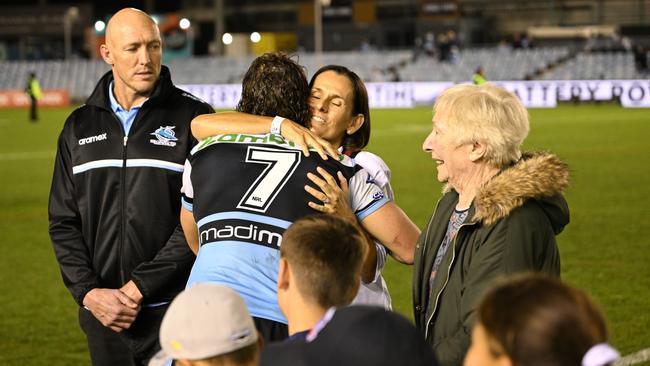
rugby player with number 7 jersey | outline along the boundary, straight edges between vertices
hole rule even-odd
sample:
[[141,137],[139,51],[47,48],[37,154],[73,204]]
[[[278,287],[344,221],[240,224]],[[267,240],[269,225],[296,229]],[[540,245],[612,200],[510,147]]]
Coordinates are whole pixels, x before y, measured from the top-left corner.
[[[302,147],[286,141],[278,134],[253,135],[233,133],[209,137],[194,148],[186,164],[183,180],[183,205],[181,220],[190,245],[198,255],[188,282],[188,286],[201,282],[221,283],[235,289],[244,299],[263,337],[268,341],[281,340],[287,336],[286,320],[277,303],[277,277],[282,233],[297,218],[318,212],[307,205],[312,196],[303,189],[311,182],[307,177],[307,172],[315,172],[318,166],[334,176],[340,171],[348,182],[351,193],[351,206],[360,222],[374,215],[392,215],[397,208],[361,167],[345,156],[325,160],[316,153],[305,156]],[[244,77],[242,97],[237,109],[242,112],[266,116],[281,115],[295,121],[306,122],[309,114],[307,106],[309,91],[303,69],[285,55],[267,54],[255,60]]]
[[[308,102],[311,116],[307,126],[285,119],[280,125],[279,132],[287,140],[297,142],[303,146],[314,146],[321,155],[326,151],[336,157],[339,151],[353,158],[357,164],[366,169],[376,184],[380,186],[391,202],[377,212],[370,215],[360,223],[350,208],[350,193],[347,180],[341,175],[333,176],[321,168],[307,176],[316,186],[306,185],[305,190],[322,203],[310,202],[309,206],[321,212],[336,215],[361,228],[369,248],[362,269],[362,285],[352,303],[375,305],[391,309],[391,299],[385,282],[381,274],[388,254],[401,263],[413,264],[415,242],[420,232],[407,215],[394,205],[394,197],[390,183],[391,170],[379,156],[364,150],[370,139],[371,123],[367,91],[362,80],[355,72],[341,65],[326,65],[317,70],[312,77],[309,85],[311,94]],[[192,122],[192,133],[199,140],[214,135],[228,133],[264,133],[273,128],[277,118],[260,116],[237,112],[221,112],[198,116]]]

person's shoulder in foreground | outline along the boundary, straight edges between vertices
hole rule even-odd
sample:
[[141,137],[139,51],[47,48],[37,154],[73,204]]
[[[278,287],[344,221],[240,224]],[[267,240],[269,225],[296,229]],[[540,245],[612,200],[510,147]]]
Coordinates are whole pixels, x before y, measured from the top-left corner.
[[487,292],[479,304],[477,311],[477,320],[473,328],[471,345],[464,360],[464,366],[507,365],[603,366],[610,365],[620,358],[619,354],[608,342],[608,333],[605,318],[603,314],[584,291],[562,283],[559,279],[535,273],[521,273],[517,275],[502,278]]
[[437,364],[432,348],[425,343],[420,334],[410,322],[399,314],[388,311],[380,307],[366,306],[351,306],[337,309],[330,321],[318,332],[311,332],[306,342],[296,342],[273,344],[269,345],[262,352],[260,366],[281,365],[349,365],[364,366],[423,365],[433,366]]

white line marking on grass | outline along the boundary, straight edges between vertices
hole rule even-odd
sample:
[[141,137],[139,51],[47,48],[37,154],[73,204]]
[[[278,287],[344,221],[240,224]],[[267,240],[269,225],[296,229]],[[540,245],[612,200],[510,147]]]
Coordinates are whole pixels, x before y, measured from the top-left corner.
[[650,360],[650,347],[645,349],[641,350],[623,357],[612,365],[616,366],[622,366],[633,365],[641,363]]
[[55,155],[55,151],[34,151],[32,152],[28,152],[6,153],[0,153],[0,161],[26,160],[51,158]]

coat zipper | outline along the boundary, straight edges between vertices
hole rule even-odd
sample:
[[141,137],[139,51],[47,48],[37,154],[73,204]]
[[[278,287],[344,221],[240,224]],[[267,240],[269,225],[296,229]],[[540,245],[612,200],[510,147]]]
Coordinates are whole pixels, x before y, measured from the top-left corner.
[[[425,236],[423,244],[422,253],[420,260],[421,266],[423,272],[425,270],[424,265],[426,261],[426,255],[429,241],[428,240],[431,225],[439,207],[439,204],[442,198],[441,196],[437,201],[434,211],[426,227]],[[420,287],[420,294],[414,294],[414,298],[419,297],[422,291]],[[423,306],[420,303],[419,306]],[[427,283],[427,281],[423,283]]]
[[124,244],[126,240],[126,216],[125,212],[126,208],[126,179],[127,157],[127,148],[128,138],[122,122],[111,109],[112,114],[118,122],[123,134],[122,166],[120,174],[120,198],[119,196],[120,204],[120,239],[118,243],[118,258],[120,282],[122,285],[126,283],[125,279],[124,268],[125,267],[123,262],[124,258],[123,253]]
[[[123,167],[121,177],[121,214],[121,239],[119,247],[119,256],[121,284],[125,284],[127,281],[127,274],[124,273],[125,266],[123,262],[125,256],[123,254],[124,248],[126,241],[126,222],[127,218],[126,211],[126,194],[127,188],[126,184],[127,164],[127,154],[128,136],[121,121],[116,116],[122,128],[123,134]],[[141,118],[143,111],[144,103],[132,121],[131,130]]]
[[436,298],[434,303],[434,307],[429,318],[425,324],[425,339],[427,339],[428,335],[429,326],[437,309],[439,299],[441,294],[445,288],[449,281],[451,268],[453,266],[455,259],[455,254],[456,241],[460,232],[462,228],[466,226],[472,225],[475,223],[464,223],[459,227],[456,235],[453,241],[451,249],[453,250],[452,254],[452,258],[450,263],[447,269],[447,276],[445,282],[439,292],[437,293]]
[[[123,160],[121,176],[121,195],[120,199],[121,233],[121,239],[119,244],[119,248],[120,278],[122,284],[126,283],[127,276],[124,272],[125,265],[123,264],[124,258],[123,252],[126,241],[126,193],[127,155],[128,135],[121,120],[114,114],[119,123],[123,133],[123,149],[122,160]],[[141,107],[131,124],[131,128],[133,128],[139,120],[142,114],[143,108]]]
[[123,252],[126,239],[126,213],[125,215],[126,207],[126,180],[127,158],[127,148],[128,136],[125,134],[123,138],[123,151],[122,158],[123,162],[121,176],[121,180],[120,184],[121,188],[120,192],[121,198],[120,196],[121,235],[118,254],[119,254],[120,272],[120,279],[122,284],[126,284],[126,277],[124,271],[125,266],[123,262],[124,258]]

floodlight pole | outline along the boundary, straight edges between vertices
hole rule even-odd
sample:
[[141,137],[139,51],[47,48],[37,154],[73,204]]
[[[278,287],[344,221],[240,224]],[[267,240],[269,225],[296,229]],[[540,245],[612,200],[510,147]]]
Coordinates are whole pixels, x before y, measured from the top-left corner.
[[322,12],[323,0],[314,0],[314,51],[317,64],[319,68],[322,64],[323,40],[323,35]]
[[74,6],[68,8],[65,12],[63,16],[64,45],[64,58],[67,60],[71,58],[72,29],[72,25],[74,21],[78,18],[79,14],[79,9]]
[[70,59],[71,55],[71,23],[66,16],[65,18],[64,16],[63,28],[64,26],[64,59],[66,60]]
[[224,24],[225,20],[224,11],[224,4],[223,0],[214,0],[215,32],[215,40],[214,38],[215,46],[215,50],[216,54],[220,56],[223,55],[224,47],[222,43],[222,38],[224,34],[224,30],[225,28]]

